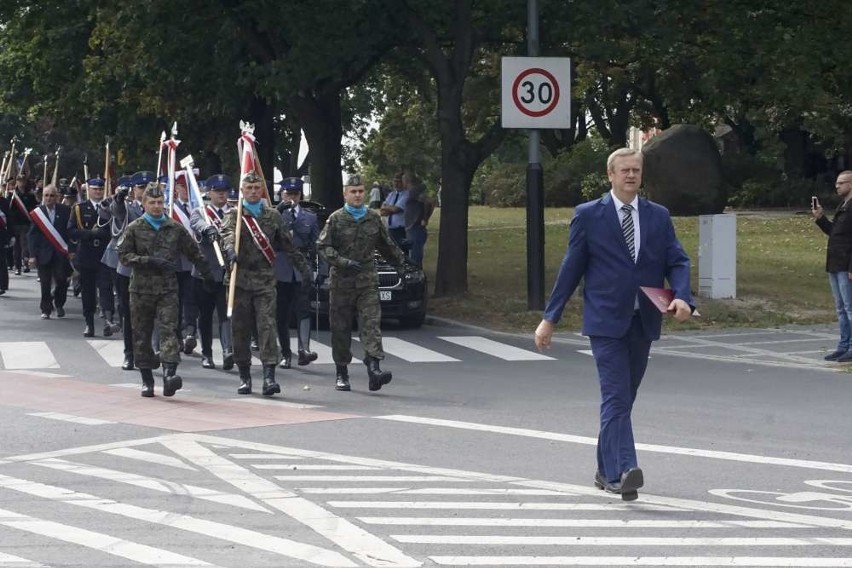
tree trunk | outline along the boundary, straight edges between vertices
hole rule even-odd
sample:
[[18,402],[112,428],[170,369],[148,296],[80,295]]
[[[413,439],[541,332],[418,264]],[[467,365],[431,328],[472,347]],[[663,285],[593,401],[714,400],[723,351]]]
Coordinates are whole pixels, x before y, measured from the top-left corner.
[[323,93],[310,97],[296,96],[291,102],[301,124],[310,148],[311,163],[310,168],[311,199],[322,203],[332,210],[339,208],[343,205],[341,168],[342,158],[342,144],[341,99],[339,91],[331,93]]

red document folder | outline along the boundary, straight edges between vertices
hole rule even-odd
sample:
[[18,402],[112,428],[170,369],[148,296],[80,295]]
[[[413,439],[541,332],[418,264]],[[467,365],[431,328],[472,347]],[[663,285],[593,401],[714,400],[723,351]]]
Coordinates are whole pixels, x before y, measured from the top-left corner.
[[640,289],[648,298],[660,312],[664,314],[669,313],[668,307],[674,299],[674,294],[671,289],[640,286]]

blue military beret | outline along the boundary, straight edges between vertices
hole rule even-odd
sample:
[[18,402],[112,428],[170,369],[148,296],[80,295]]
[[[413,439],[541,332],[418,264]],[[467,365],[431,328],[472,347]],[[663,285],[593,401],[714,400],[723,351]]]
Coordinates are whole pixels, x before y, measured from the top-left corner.
[[87,181],[87,186],[90,188],[94,187],[97,188],[104,188],[105,186],[105,182],[103,179],[99,178],[93,178]]
[[289,177],[282,180],[279,185],[280,185],[282,191],[290,193],[299,193],[303,191],[304,182],[301,178],[297,177]]
[[131,176],[120,176],[116,182],[116,186],[120,188],[123,187],[128,187],[128,189],[131,185]]
[[139,171],[131,176],[131,184],[134,186],[145,186],[149,183],[155,179],[155,177],[153,173],[149,171]]
[[204,182],[208,191],[214,191],[221,190],[230,191],[232,188],[232,184],[230,178],[223,174],[217,174],[210,177]]

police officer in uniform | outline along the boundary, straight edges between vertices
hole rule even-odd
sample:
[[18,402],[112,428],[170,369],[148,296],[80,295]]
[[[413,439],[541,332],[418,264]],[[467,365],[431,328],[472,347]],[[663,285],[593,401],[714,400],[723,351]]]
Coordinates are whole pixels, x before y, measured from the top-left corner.
[[220,265],[212,243],[221,241],[220,233],[224,217],[231,209],[227,202],[229,192],[236,192],[228,176],[217,174],[206,180],[205,185],[210,202],[206,205],[207,219],[200,207],[192,212],[190,222],[215,281],[214,285],[205,285],[198,270],[193,270],[194,291],[199,311],[199,334],[201,339],[202,367],[210,369],[216,368],[212,356],[213,326],[213,315],[215,310],[218,318],[220,341],[223,353],[223,370],[231,370],[234,365],[231,330],[231,323],[227,316],[226,293],[224,285],[225,267]]
[[366,353],[364,360],[369,375],[369,390],[376,391],[392,380],[392,373],[381,370],[379,362],[384,356],[380,326],[381,314],[378,290],[378,277],[373,256],[376,250],[402,274],[405,256],[391,237],[379,214],[365,205],[365,189],[359,175],[353,175],[348,178],[343,190],[345,206],[331,214],[320,235],[317,245],[320,254],[330,266],[329,285],[329,315],[333,359],[336,365],[337,390],[350,391],[348,365],[352,360],[351,345],[353,316],[358,315],[360,339]]
[[[177,336],[172,332],[178,324],[178,286],[175,274],[180,254],[189,258],[206,280],[212,282],[213,278],[195,240],[184,228],[164,214],[164,203],[163,194],[157,183],[151,183],[146,188],[143,199],[144,215],[128,225],[119,240],[118,251],[121,263],[132,268],[130,287],[130,301],[134,343],[135,364],[140,370],[143,384],[142,397],[152,397],[154,384],[153,370],[163,364],[163,396],[171,396],[182,387],[182,379],[176,373],[180,357]],[[155,318],[163,329],[160,346],[160,361],[156,357],[152,348],[152,336]]]
[[[295,315],[298,343],[298,364],[304,366],[317,359],[317,354],[310,351],[311,314],[310,309],[310,295],[313,288],[313,281],[303,281],[301,273],[293,269],[286,254],[278,251],[275,267],[277,282],[277,326],[282,355],[281,368],[291,368],[292,351],[290,346],[289,327],[291,318]],[[311,264],[316,257],[316,243],[319,233],[319,226],[316,214],[300,206],[303,187],[303,179],[296,177],[288,177],[281,182],[281,202],[278,207],[285,224],[290,231],[293,243]]]
[[[112,219],[111,231],[117,241],[129,225],[144,214],[142,203],[144,192],[147,185],[155,179],[153,173],[146,171],[140,171],[131,176],[128,183],[130,187],[129,193],[125,193],[121,184],[110,207]],[[130,306],[130,294],[129,289],[132,270],[129,266],[122,264],[119,257],[116,269],[115,286],[123,332],[124,353],[123,370],[133,370],[135,366],[133,346],[133,333]]]
[[[116,248],[118,239],[125,225],[117,225],[115,221],[123,222],[123,215],[120,220],[112,218],[117,202],[125,202],[130,190],[130,176],[122,176],[116,182],[116,191],[115,196],[105,198],[101,203],[99,214],[99,225],[108,227],[110,238],[100,262],[107,267],[111,287],[110,292],[111,297],[115,297],[114,292],[117,286],[117,270],[120,264]],[[109,336],[121,330],[121,326],[114,318],[114,313],[104,311],[105,322],[104,327],[104,335]],[[121,296],[118,300],[118,312],[120,321],[123,307],[121,303]]]
[[112,323],[112,315],[114,311],[114,302],[109,268],[100,262],[110,238],[109,225],[100,224],[100,211],[104,193],[104,179],[94,178],[87,181],[89,198],[73,207],[68,226],[69,237],[78,243],[73,265],[80,274],[83,312],[86,325],[83,336],[94,337],[94,318],[99,300],[106,319],[104,330],[104,337],[111,336],[114,330]]
[[[234,358],[239,370],[241,383],[237,394],[248,394],[252,392],[250,369],[251,363],[251,334],[256,325],[260,347],[260,357],[263,367],[263,395],[270,396],[281,391],[275,380],[275,370],[279,361],[276,341],[275,250],[283,250],[307,282],[311,279],[311,269],[301,254],[293,245],[288,231],[281,216],[276,210],[265,205],[261,198],[264,192],[262,178],[253,171],[242,176],[241,185],[243,199],[241,203],[243,219],[238,250],[235,248],[237,213],[236,208],[226,215],[222,231],[223,248],[230,264],[237,264],[236,289],[232,319]],[[229,286],[234,273],[229,270],[225,277],[225,287]]]
[[10,209],[8,222],[11,228],[14,241],[12,248],[15,275],[21,275],[22,271],[26,273],[31,272],[26,259],[30,257],[27,236],[31,223],[29,212],[38,207],[38,200],[30,188],[29,181],[25,174],[19,174],[16,178],[14,192],[23,204],[27,213],[22,212],[19,207],[10,196]]
[[[192,264],[187,257],[181,256],[178,266],[177,278],[180,292],[179,301],[181,315],[177,332],[184,353],[188,355],[192,353],[197,344],[197,330],[198,308],[195,296],[192,274]],[[179,172],[175,179],[176,194],[174,201],[174,208],[180,210],[182,216],[175,211],[172,218],[176,220],[182,217],[187,221],[191,219],[192,207],[188,195],[188,187],[185,173]],[[195,236],[192,228],[179,222],[186,229],[189,234]]]

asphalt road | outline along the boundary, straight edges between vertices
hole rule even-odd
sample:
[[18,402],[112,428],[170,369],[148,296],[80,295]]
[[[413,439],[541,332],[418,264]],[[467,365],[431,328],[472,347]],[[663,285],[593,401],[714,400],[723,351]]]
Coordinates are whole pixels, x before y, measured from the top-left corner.
[[139,373],[121,371],[121,337],[85,339],[79,300],[69,299],[67,318],[40,321],[35,276],[12,277],[12,289],[0,301],[0,566],[454,566],[852,566],[852,375],[820,359],[835,341],[834,329],[825,327],[669,335],[656,344],[634,414],[634,427],[646,483],[638,501],[627,504],[592,487],[598,401],[595,367],[585,338],[565,332],[546,355],[535,353],[531,338],[435,322],[418,330],[385,327],[386,368],[394,372],[393,382],[378,393],[368,393],[364,365],[351,365],[353,393],[336,393],[327,330],[318,334],[319,363],[278,373],[284,397],[236,396],[237,372],[203,371],[197,352],[179,366],[185,388],[172,399],[138,397]]

